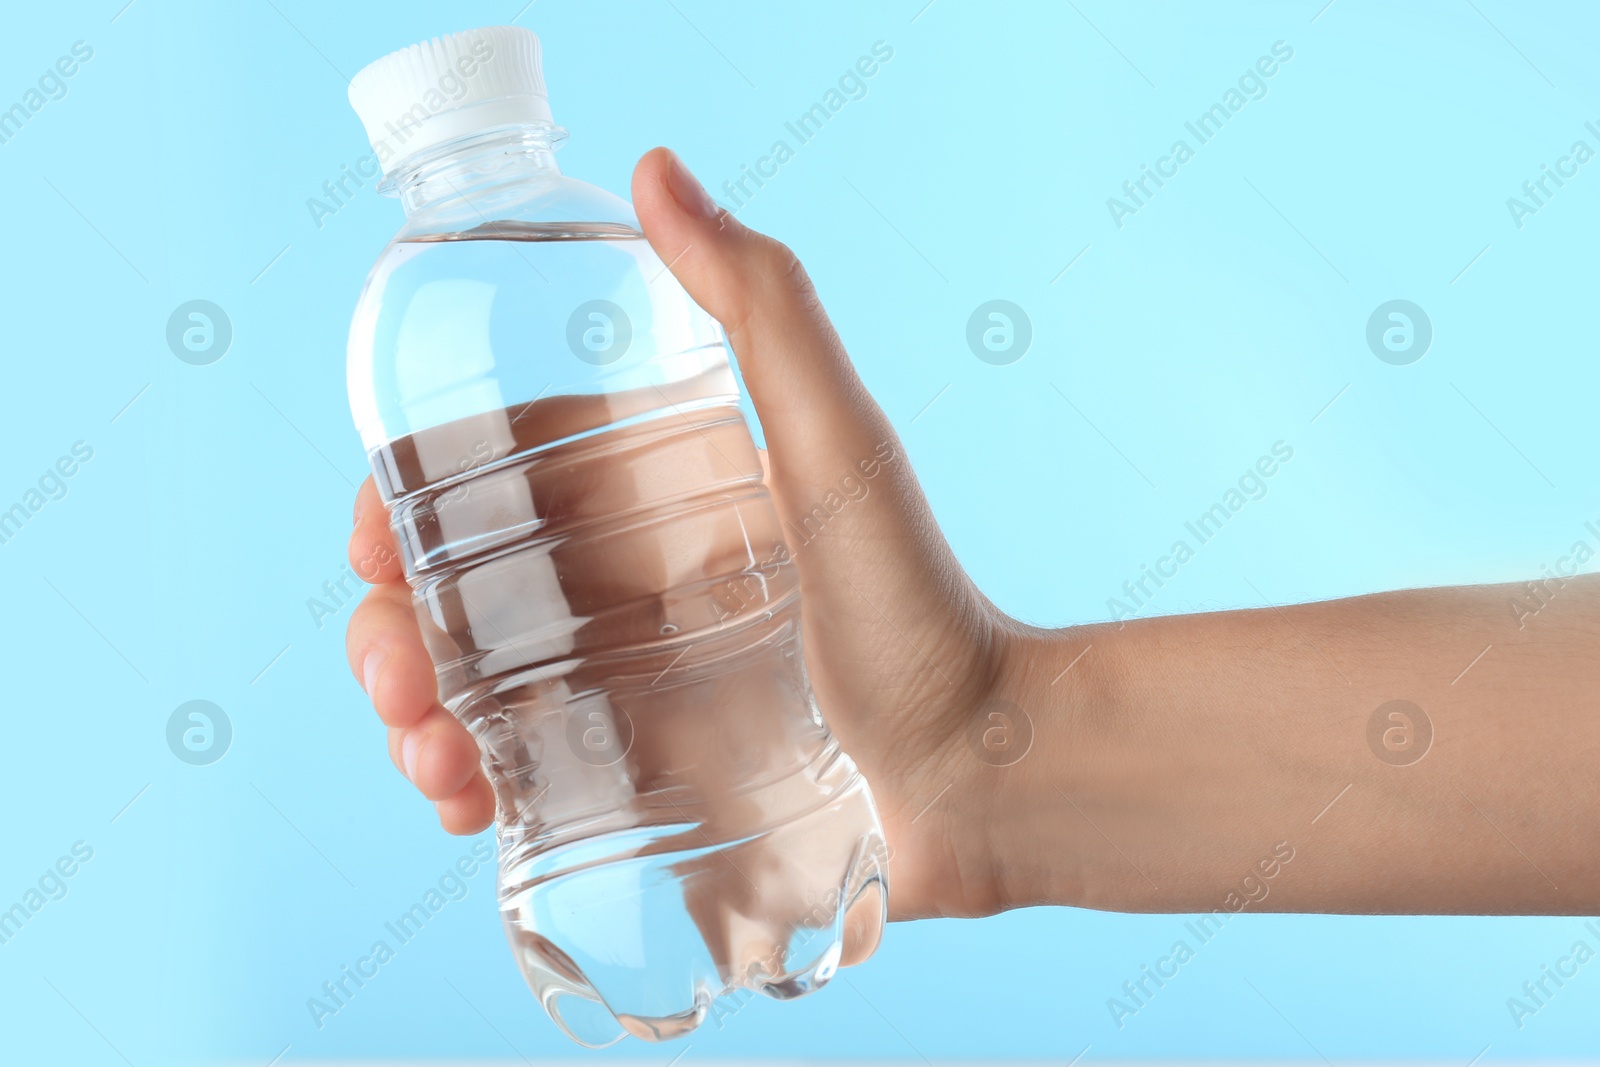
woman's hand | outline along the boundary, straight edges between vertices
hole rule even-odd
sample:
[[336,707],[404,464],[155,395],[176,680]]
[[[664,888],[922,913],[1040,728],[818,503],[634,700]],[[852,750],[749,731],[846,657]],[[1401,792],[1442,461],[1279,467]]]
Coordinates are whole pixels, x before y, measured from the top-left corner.
[[[1006,803],[1007,766],[982,746],[1007,744],[1004,704],[993,704],[1002,667],[1001,644],[1012,626],[973,586],[952,556],[929,511],[898,437],[861,384],[804,271],[789,249],[720,211],[672,153],[658,148],[641,159],[633,180],[634,204],[645,235],[691,296],[724,326],[767,436],[766,479],[786,530],[801,579],[804,649],[817,699],[831,728],[873,787],[891,851],[891,917],[970,916],[995,912],[1008,904],[991,815]],[[347,639],[350,664],[389,730],[389,753],[399,769],[435,804],[443,827],[454,833],[476,833],[493,820],[494,800],[469,733],[439,705],[433,668],[425,652],[382,503],[370,478],[359,491],[349,553],[359,575],[375,584],[351,618]]]

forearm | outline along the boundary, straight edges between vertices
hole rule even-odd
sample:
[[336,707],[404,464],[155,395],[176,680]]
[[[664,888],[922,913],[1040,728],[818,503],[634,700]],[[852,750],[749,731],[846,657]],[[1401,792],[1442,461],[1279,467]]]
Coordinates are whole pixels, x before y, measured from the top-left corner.
[[1521,585],[1419,590],[1289,607],[1172,617],[1059,631],[1017,631],[1010,641],[999,689],[1034,720],[1033,750],[996,779],[1007,813],[995,834],[1009,904],[1062,903],[1130,911],[1258,910],[1367,913],[1593,913],[1600,908],[1600,582],[1590,577],[1547,588],[1546,607],[1519,620],[1511,598],[1538,606]]

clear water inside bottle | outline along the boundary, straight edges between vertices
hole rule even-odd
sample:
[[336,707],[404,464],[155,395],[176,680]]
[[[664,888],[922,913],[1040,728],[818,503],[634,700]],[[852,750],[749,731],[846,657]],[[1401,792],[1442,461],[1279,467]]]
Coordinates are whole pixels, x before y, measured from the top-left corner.
[[871,793],[820,717],[802,664],[798,580],[745,423],[722,339],[635,230],[616,224],[488,222],[461,232],[407,237],[393,244],[374,274],[352,342],[352,397],[357,411],[388,429],[370,458],[398,540],[443,705],[472,731],[496,794],[502,919],[519,968],[547,1010],[576,1041],[601,1046],[628,1034],[656,1041],[700,1026],[716,999],[746,989],[784,1000],[821,987],[838,967],[846,923],[875,942],[885,914],[885,851]]

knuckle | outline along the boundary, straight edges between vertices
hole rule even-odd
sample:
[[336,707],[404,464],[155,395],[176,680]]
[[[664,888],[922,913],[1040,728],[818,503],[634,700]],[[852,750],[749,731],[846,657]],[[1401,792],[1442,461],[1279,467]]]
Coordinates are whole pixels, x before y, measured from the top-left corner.
[[346,629],[346,647],[353,666],[359,654],[363,654],[384,637],[405,627],[406,616],[395,611],[398,606],[382,587],[375,587],[368,591],[352,610]]
[[769,247],[763,253],[764,270],[763,275],[775,295],[805,312],[810,313],[820,309],[820,299],[804,265],[794,251],[785,244],[772,238],[766,238]]
[[390,537],[380,537],[367,541],[358,541],[353,534],[349,548],[350,562],[357,575],[362,580],[371,583],[377,582],[398,563],[399,557]]
[[765,274],[782,285],[795,289],[810,288],[809,276],[796,253],[786,243],[762,234],[761,247],[761,256]]
[[380,610],[376,590],[369,590],[352,610],[346,632],[348,641],[353,642],[367,637],[376,620],[375,615]]

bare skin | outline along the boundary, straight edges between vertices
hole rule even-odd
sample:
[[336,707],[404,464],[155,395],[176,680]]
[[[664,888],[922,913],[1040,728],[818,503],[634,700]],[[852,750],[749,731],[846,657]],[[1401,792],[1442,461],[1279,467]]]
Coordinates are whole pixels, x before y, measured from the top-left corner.
[[[1600,901],[1600,580],[1581,577],[1547,589],[1549,606],[1522,622],[1508,606],[1522,586],[1416,590],[1289,607],[1162,618],[1044,631],[1007,618],[973,586],[939,532],[891,425],[861,384],[806,275],[789,249],[719,211],[670,151],[653,149],[634,171],[633,201],[647,239],[695,300],[724,325],[768,437],[763,466],[780,516],[793,525],[863,459],[893,453],[870,489],[795,553],[801,581],[807,667],[828,722],[873,786],[892,852],[890,918],[967,917],[1041,903],[1136,911],[1232,911],[1241,894],[1258,910],[1357,913],[1594,914]],[[441,707],[382,505],[370,478],[359,490],[349,557],[371,588],[346,634],[350,664],[389,731],[390,756],[454,833],[476,833],[491,823],[495,804],[470,735]],[[1381,717],[1383,742],[1369,742],[1369,719],[1396,698],[1418,706],[1424,722]],[[1032,727],[1031,743],[999,759],[977,742],[997,722],[1013,744]]]

